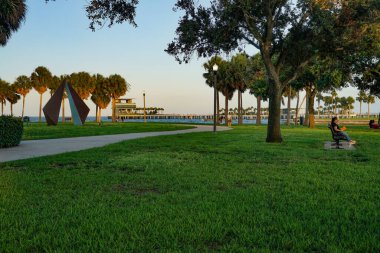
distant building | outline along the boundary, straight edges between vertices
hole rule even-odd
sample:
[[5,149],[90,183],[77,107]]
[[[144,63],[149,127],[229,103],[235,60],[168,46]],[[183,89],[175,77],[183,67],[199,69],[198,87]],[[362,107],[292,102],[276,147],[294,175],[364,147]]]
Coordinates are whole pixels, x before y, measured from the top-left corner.
[[[116,99],[115,103],[116,117],[117,118],[122,119],[131,116],[143,115],[144,113],[144,108],[142,107],[137,107],[132,98],[127,98],[125,99]],[[163,108],[153,107],[147,107],[146,106],[145,111],[147,115],[155,115],[159,114],[165,110]]]
[[116,112],[116,118],[123,117],[121,116],[131,115],[136,113],[136,103],[134,103],[132,98],[127,98],[125,99],[116,99],[116,106],[115,104]]

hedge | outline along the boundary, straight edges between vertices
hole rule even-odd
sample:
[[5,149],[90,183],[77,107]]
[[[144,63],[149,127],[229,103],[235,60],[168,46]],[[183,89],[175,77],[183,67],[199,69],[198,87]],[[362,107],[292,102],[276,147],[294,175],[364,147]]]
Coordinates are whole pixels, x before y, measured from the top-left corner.
[[5,148],[19,145],[22,137],[23,131],[23,123],[20,118],[16,118],[11,116],[0,116],[0,148]]

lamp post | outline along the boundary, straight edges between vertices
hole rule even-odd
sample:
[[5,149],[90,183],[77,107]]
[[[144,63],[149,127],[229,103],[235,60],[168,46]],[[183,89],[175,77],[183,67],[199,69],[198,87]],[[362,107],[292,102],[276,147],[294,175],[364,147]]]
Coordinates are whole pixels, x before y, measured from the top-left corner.
[[143,95],[144,107],[144,123],[146,123],[146,110],[145,95],[145,91],[143,91]]
[[213,128],[213,132],[216,132],[216,126],[217,122],[216,115],[216,101],[217,91],[216,87],[217,83],[217,74],[216,76],[218,69],[218,65],[215,63],[213,66],[214,83],[214,117],[213,115],[214,121]]

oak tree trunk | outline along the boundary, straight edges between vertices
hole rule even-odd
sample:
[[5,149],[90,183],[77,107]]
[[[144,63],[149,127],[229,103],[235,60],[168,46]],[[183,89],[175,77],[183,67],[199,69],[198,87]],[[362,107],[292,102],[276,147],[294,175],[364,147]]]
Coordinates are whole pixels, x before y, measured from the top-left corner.
[[315,123],[314,108],[315,94],[316,96],[315,92],[311,92],[311,94],[309,100],[309,128],[315,128]]
[[268,119],[267,136],[266,141],[268,142],[281,143],[283,140],[281,134],[280,122],[281,110],[282,89],[281,89],[279,84],[272,83],[271,85],[270,83],[269,100],[269,115]]
[[305,89],[306,91],[306,101],[305,116],[303,124],[304,126],[308,126],[309,124],[309,114],[310,98],[310,91],[309,89]]

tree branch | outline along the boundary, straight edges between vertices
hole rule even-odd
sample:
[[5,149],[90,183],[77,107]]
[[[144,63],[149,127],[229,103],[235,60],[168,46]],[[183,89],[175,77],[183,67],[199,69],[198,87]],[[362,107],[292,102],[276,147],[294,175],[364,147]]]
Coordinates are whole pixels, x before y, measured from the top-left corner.
[[303,71],[304,67],[310,62],[310,59],[308,59],[306,60],[297,66],[297,68],[294,73],[293,76],[284,81],[282,85],[283,86],[282,88],[286,86],[290,83],[297,79],[302,71]]
[[261,44],[263,43],[263,39],[262,36],[257,28],[253,23],[254,23],[253,19],[245,10],[241,10],[243,11],[244,18],[247,24],[247,27],[249,30],[253,35],[257,41]]

